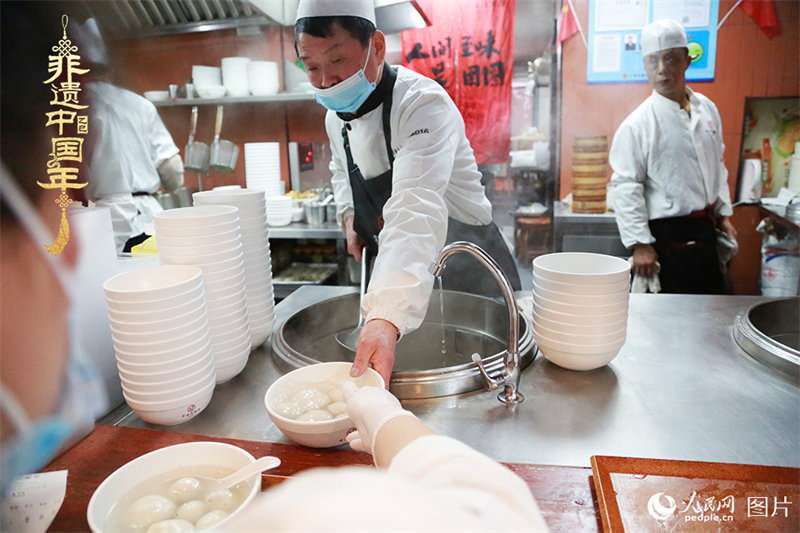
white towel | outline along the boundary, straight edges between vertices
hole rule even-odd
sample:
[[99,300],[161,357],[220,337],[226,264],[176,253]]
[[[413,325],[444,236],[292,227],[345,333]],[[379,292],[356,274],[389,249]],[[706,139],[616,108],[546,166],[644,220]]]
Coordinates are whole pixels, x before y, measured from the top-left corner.
[[[658,274],[660,271],[660,263],[656,261],[656,274],[652,277],[647,277],[633,273],[633,275],[630,293],[657,293],[661,291],[661,287]],[[629,257],[628,262],[632,265],[633,263],[633,257]]]

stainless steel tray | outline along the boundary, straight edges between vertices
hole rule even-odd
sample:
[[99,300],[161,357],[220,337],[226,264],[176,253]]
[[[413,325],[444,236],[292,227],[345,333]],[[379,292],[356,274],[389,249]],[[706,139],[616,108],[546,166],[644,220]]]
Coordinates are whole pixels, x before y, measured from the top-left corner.
[[293,263],[272,278],[273,284],[288,288],[298,288],[307,285],[318,285],[323,283],[336,273],[339,266],[335,263]]

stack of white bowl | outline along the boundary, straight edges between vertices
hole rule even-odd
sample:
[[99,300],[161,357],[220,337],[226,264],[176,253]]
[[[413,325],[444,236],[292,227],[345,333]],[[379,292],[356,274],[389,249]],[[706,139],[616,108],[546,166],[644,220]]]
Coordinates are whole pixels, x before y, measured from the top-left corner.
[[267,212],[264,191],[240,189],[238,190],[216,190],[194,193],[193,199],[196,206],[226,205],[238,207],[243,254],[246,300],[251,336],[252,348],[262,345],[272,332],[275,318],[274,309],[274,295],[272,283],[271,255],[268,237]]
[[222,68],[197,65],[192,66],[192,80],[195,88],[200,96],[206,98],[218,98],[224,96],[226,92],[226,88],[222,85]]
[[285,185],[281,178],[280,143],[276,142],[261,142],[259,143],[245,143],[245,159],[246,181],[247,189],[264,190],[267,196],[281,195],[285,194]]
[[212,353],[209,325],[205,304],[203,277],[199,268],[192,266],[156,266],[122,273],[107,280],[103,285],[124,398],[132,409],[146,422],[164,425],[180,424],[194,417],[209,404],[217,380]]
[[291,223],[293,214],[293,202],[291,198],[287,196],[270,196],[266,198],[267,219],[269,226],[284,226]]
[[247,363],[251,347],[249,324],[246,303],[244,260],[237,208],[228,206],[204,206],[172,209],[154,215],[155,228],[159,259],[162,264],[179,265],[193,265],[201,268],[205,289],[205,297],[208,314],[212,348],[218,383],[227,382],[241,372]]
[[607,255],[588,253],[555,253],[537,257],[533,262],[533,334],[541,352],[551,362],[570,370],[590,370],[604,366],[616,357],[626,340],[627,319],[630,279],[630,265],[626,260]]
[[250,92],[248,74],[248,66],[251,60],[245,57],[230,57],[221,59],[222,71],[222,81],[227,91],[228,96],[239,97],[249,96]]
[[251,61],[248,66],[248,78],[250,91],[253,96],[265,96],[277,94],[279,89],[279,78],[278,65],[276,62],[262,61]]

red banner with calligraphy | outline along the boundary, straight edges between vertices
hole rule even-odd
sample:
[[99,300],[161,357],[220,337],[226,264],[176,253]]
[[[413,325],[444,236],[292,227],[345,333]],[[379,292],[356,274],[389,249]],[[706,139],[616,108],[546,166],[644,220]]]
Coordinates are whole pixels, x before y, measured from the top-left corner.
[[515,0],[465,0],[455,1],[419,0],[418,4],[432,22],[431,26],[423,29],[403,31],[401,35],[402,43],[403,66],[436,80],[446,89],[464,118],[467,135],[479,164],[503,163],[508,160],[510,141],[511,84],[513,73],[513,52]]

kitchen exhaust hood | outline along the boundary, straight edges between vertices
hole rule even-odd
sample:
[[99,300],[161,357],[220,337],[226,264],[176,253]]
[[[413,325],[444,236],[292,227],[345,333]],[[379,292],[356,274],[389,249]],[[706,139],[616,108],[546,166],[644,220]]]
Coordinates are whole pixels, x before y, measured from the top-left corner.
[[[293,26],[299,0],[83,0],[82,3],[91,17],[95,17],[106,35],[120,38],[143,37],[208,31],[266,25]],[[388,34],[410,29],[427,27],[431,23],[415,0],[375,0],[377,28]]]

